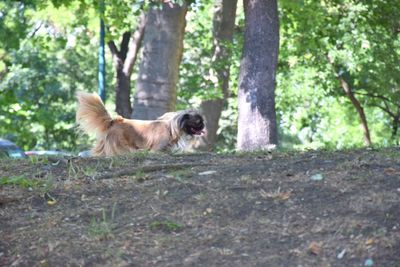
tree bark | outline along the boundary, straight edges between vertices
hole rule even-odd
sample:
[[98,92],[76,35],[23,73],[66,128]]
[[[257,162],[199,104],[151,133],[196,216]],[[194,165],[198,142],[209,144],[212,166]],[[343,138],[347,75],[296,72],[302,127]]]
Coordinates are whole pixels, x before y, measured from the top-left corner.
[[131,96],[131,89],[130,80],[133,67],[136,61],[138,52],[143,38],[145,23],[146,19],[144,14],[141,14],[136,31],[132,34],[126,31],[123,35],[119,51],[118,49],[113,41],[107,42],[113,57],[116,74],[116,85],[115,89],[116,93],[116,112],[120,115],[126,118],[130,118],[132,113],[132,107],[130,98]]
[[232,41],[236,15],[237,0],[215,0],[213,24],[214,48],[212,63],[212,70],[217,77],[217,83],[215,87],[221,90],[223,95],[223,99],[203,100],[200,107],[206,119],[207,135],[201,139],[200,143],[196,145],[199,148],[204,148],[211,149],[216,142],[220,116],[229,94],[229,86],[230,64],[231,53],[230,48]]
[[182,57],[184,28],[186,24],[185,17],[187,10],[187,5],[180,6],[176,4],[166,3],[161,10],[155,9],[150,9],[147,16],[147,20],[145,30],[142,61],[139,70],[138,79],[136,85],[132,117],[136,119],[155,119],[166,112],[175,111],[176,101],[176,84],[178,79],[179,65]]
[[391,139],[396,142],[396,145],[398,145],[398,140],[396,138],[398,130],[398,128],[400,120],[400,115],[398,112],[395,118],[393,118],[392,123],[392,130]]
[[279,44],[279,22],[277,6],[277,0],[244,0],[245,22],[245,36],[243,52],[240,69],[238,100],[238,110],[239,114],[238,123],[237,150],[248,151],[276,148],[277,143],[277,131],[275,107],[275,81]]

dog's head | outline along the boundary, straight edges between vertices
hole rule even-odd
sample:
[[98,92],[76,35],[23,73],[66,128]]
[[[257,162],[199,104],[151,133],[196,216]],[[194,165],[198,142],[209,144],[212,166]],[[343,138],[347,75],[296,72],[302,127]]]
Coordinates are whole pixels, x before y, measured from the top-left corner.
[[181,115],[178,121],[179,128],[184,132],[187,134],[192,136],[197,135],[199,136],[204,134],[205,132],[205,121],[202,115],[201,116],[198,112],[192,111],[186,111],[181,114]]

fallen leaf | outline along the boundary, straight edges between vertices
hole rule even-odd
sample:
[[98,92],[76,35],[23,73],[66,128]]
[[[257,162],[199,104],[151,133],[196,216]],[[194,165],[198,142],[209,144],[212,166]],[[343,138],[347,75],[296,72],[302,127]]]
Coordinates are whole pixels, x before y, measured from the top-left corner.
[[55,199],[53,200],[48,200],[47,203],[49,205],[55,205],[57,202]]
[[54,197],[49,194],[51,193],[46,192],[44,195],[45,200],[47,200],[47,204],[49,205],[53,205],[57,203],[57,201]]
[[273,192],[266,192],[265,190],[261,189],[260,191],[260,195],[264,198],[271,198],[283,200],[286,200],[290,198],[292,194],[293,190],[292,190],[281,192],[279,187],[278,190]]
[[365,244],[369,246],[373,244],[374,243],[374,239],[372,238],[370,238],[366,240]]
[[388,175],[395,175],[400,173],[400,171],[390,167],[391,168],[388,168],[384,169],[384,173]]
[[280,193],[278,197],[280,198],[278,199],[285,200],[289,199],[292,194],[292,191],[286,191],[288,192],[284,192]]
[[314,241],[309,245],[308,251],[309,249],[309,252],[315,255],[321,254],[320,253],[322,249],[321,245],[318,243]]

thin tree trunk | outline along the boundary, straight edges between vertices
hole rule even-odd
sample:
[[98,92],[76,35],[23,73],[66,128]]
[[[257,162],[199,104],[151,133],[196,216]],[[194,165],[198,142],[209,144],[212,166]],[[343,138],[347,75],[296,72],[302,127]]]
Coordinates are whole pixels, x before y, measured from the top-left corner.
[[368,125],[364,110],[357,98],[355,96],[347,82],[340,76],[338,76],[342,88],[346,94],[349,98],[353,105],[356,109],[360,119],[364,135],[364,141],[367,146],[371,146],[372,144]]
[[393,116],[392,129],[391,139],[396,142],[396,144],[397,146],[399,142],[398,141],[396,138],[397,132],[398,132],[398,128],[400,120],[400,107],[397,107],[397,111],[394,117]]
[[145,30],[142,61],[140,65],[135,94],[132,117],[138,119],[155,119],[166,112],[175,110],[176,102],[176,84],[178,80],[179,67],[182,55],[184,29],[186,24],[185,17],[187,10],[187,5],[180,6],[176,4],[166,3],[161,10],[157,9],[150,9],[147,16],[147,20]]
[[239,114],[238,123],[238,131],[237,146],[238,150],[248,151],[274,148],[277,144],[277,131],[275,107],[275,81],[279,44],[279,22],[277,6],[277,0],[244,0],[245,22],[245,36],[243,52],[240,69],[238,100],[238,110]]
[[349,85],[344,79],[344,78],[337,73],[335,69],[334,63],[332,58],[328,55],[327,57],[328,61],[334,69],[336,77],[337,77],[343,90],[350,100],[354,107],[355,107],[361,122],[362,130],[363,130],[364,142],[366,146],[371,146],[372,144],[370,133],[367,121],[364,110],[357,98],[355,96]]
[[116,93],[116,112],[120,115],[126,118],[130,118],[132,111],[132,107],[130,99],[131,95],[131,89],[130,80],[133,67],[136,61],[138,52],[143,38],[145,23],[146,18],[144,14],[141,14],[136,31],[132,34],[129,32],[124,32],[119,51],[118,49],[113,41],[107,42],[113,57],[116,74],[116,85],[115,89]]
[[144,35],[146,22],[146,15],[142,12],[139,18],[139,22],[138,23],[137,28],[133,34],[131,40],[129,44],[129,48],[126,56],[126,60],[124,64],[123,72],[129,76],[131,76],[133,68],[137,59],[138,54],[140,47],[141,47]]
[[220,116],[229,94],[229,85],[230,65],[231,51],[230,46],[232,42],[236,15],[237,0],[215,0],[215,5],[213,23],[214,49],[212,64],[213,68],[211,71],[215,72],[218,79],[218,81],[215,87],[222,90],[223,98],[202,101],[201,105],[201,109],[206,119],[207,135],[201,139],[200,143],[196,145],[199,149],[203,147],[210,149],[213,147],[216,142]]

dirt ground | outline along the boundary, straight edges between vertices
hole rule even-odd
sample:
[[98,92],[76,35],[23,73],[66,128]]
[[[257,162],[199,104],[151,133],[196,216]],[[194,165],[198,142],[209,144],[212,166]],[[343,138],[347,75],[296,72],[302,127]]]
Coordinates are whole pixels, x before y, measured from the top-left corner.
[[140,153],[123,157],[80,159],[33,158],[20,161],[0,160],[0,266],[284,266],[288,267],[325,266],[400,266],[400,149],[393,149],[357,150],[333,152],[319,151],[285,153],[281,152],[226,155],[204,153],[184,155],[171,155]]

